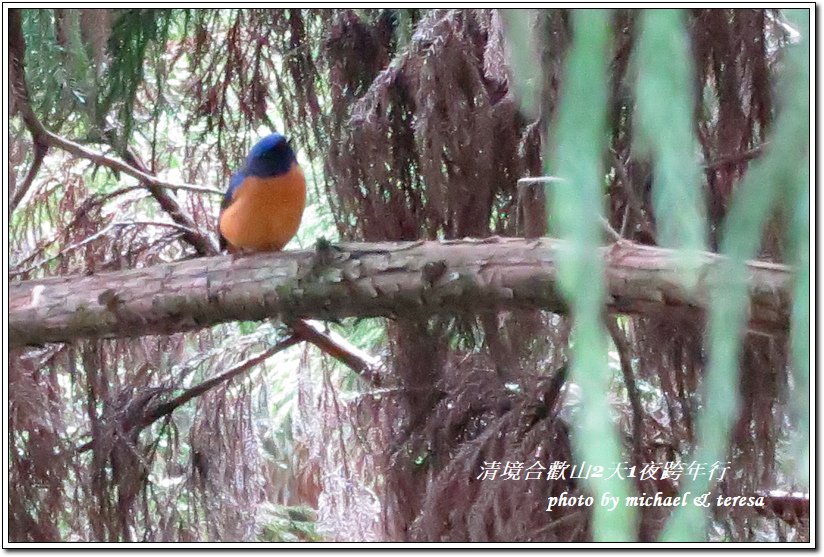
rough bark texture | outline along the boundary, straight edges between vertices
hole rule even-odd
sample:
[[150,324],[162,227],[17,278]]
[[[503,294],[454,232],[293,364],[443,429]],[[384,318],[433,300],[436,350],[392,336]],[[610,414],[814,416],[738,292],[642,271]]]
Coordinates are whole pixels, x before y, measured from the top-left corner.
[[[10,346],[89,338],[102,338],[178,332],[235,320],[315,318],[321,319],[360,316],[414,317],[431,314],[537,307],[561,313],[567,309],[556,285],[556,260],[563,243],[552,239],[527,240],[493,238],[485,240],[397,243],[353,243],[322,247],[315,251],[286,252],[240,257],[208,257],[145,268],[82,277],[70,276],[10,284]],[[607,267],[608,310],[616,313],[695,312],[706,305],[708,291],[725,278],[715,271],[720,257],[706,253],[697,289],[690,295],[675,281],[677,262],[672,251],[621,242],[601,249]],[[786,330],[789,322],[791,269],[780,265],[755,262],[749,264],[750,327],[762,331]]]

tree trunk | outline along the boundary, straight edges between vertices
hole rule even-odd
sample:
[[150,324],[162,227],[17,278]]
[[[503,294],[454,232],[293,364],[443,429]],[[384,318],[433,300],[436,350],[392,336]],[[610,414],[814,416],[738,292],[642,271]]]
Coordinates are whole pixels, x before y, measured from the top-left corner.
[[[228,256],[201,258],[144,268],[89,276],[68,276],[9,284],[9,316],[10,346],[89,338],[104,338],[180,332],[236,320],[316,318],[419,316],[438,313],[473,312],[521,308],[541,308],[561,314],[567,309],[556,284],[558,251],[564,243],[550,238],[529,240],[492,238],[485,240],[391,243],[353,243],[319,248],[315,251],[269,253],[237,257]],[[709,290],[718,282],[717,255],[705,254],[698,287],[690,294],[675,281],[677,260],[673,251],[624,243],[602,248],[609,296],[605,304],[610,312],[637,314],[662,311],[696,313],[707,304]],[[789,325],[791,269],[780,265],[752,261],[749,265],[750,328],[767,332],[786,331]]]

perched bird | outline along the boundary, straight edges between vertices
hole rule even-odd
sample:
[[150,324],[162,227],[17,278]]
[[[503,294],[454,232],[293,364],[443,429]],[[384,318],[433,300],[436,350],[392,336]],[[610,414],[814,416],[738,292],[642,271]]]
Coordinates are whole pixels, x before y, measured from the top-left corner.
[[242,168],[233,175],[223,201],[219,218],[220,248],[233,252],[274,251],[282,249],[294,236],[299,228],[305,204],[306,194],[305,176],[296,160],[295,153],[286,138],[282,134],[274,133],[265,137],[253,146]]

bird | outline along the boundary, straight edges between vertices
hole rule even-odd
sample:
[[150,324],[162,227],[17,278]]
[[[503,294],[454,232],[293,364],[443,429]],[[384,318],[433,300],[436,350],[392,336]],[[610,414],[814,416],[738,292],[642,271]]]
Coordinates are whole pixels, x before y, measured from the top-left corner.
[[251,149],[242,168],[232,176],[222,203],[218,222],[220,251],[228,250],[231,254],[281,250],[295,235],[299,228],[306,201],[306,183],[304,174],[296,158],[294,150],[285,136],[279,133],[271,133],[258,141]]

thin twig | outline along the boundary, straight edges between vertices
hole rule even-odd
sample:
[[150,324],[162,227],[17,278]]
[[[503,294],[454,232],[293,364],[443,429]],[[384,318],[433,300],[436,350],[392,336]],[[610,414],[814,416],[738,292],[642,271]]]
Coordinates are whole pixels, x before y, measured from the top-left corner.
[[10,277],[22,275],[30,272],[64,256],[68,253],[82,247],[106,234],[115,228],[121,228],[131,226],[156,226],[172,228],[180,231],[184,233],[189,232],[190,234],[193,230],[176,223],[172,223],[156,221],[132,221],[130,222],[116,222],[108,225],[99,231],[87,237],[82,240],[64,248],[54,255],[39,261],[22,270],[16,270],[9,273]]
[[607,327],[614,342],[618,353],[623,377],[633,414],[632,427],[633,431],[632,435],[634,464],[640,466],[643,460],[643,408],[640,400],[640,396],[631,363],[630,354],[631,348],[619,326],[616,318],[607,316],[605,320]]
[[604,217],[599,215],[599,219],[605,231],[614,241],[619,242],[624,240],[622,236],[612,227],[608,220]]
[[[202,232],[194,221],[181,206],[175,198],[168,193],[162,186],[151,181],[141,180],[141,184],[149,191],[161,207],[176,223],[196,231],[195,233],[184,232],[183,237],[184,241],[193,247],[199,255],[204,256],[218,255],[219,247],[210,234]],[[125,164],[131,167],[138,173],[151,177],[147,168],[133,150],[127,148],[124,152]]]
[[159,188],[177,190],[185,190],[214,195],[224,195],[223,191],[213,188],[191,184],[170,182],[159,179],[155,176],[113,157],[107,155],[101,152],[90,149],[80,144],[46,130],[45,135],[49,145],[59,148],[77,157],[92,161],[96,164],[135,178],[148,185]]
[[113,228],[114,224],[109,224],[104,228],[80,241],[70,245],[60,250],[57,254],[43,259],[23,269],[12,271],[9,273],[10,277],[26,274],[62,257],[68,253],[77,249],[105,235]]
[[622,219],[621,228],[619,232],[619,237],[625,237],[627,225],[628,223],[628,219],[630,208],[629,204],[625,204],[624,213]]
[[[541,176],[539,177],[532,177],[520,178],[517,183],[519,188],[523,188],[529,185],[541,183],[565,183],[566,179],[555,176]],[[621,235],[611,226],[607,219],[600,215],[598,215],[599,222],[601,223],[606,233],[615,241],[622,241],[623,239]]]
[[653,228],[643,210],[642,205],[633,187],[624,163],[621,159],[618,154],[611,150],[610,151],[613,161],[613,166],[616,172],[618,180],[624,191],[627,203],[632,210],[636,215],[638,223],[644,232],[653,237],[655,236]]
[[196,232],[192,229],[174,222],[150,221],[139,220],[137,221],[119,222],[113,223],[113,226],[119,227],[136,226],[153,226],[170,228],[184,232],[191,233]]
[[34,158],[27,174],[22,182],[15,188],[10,200],[9,210],[12,212],[16,209],[30,188],[36,176],[40,169],[48,151],[48,146],[43,145],[33,134],[32,138],[34,146]]
[[[225,383],[258,365],[277,353],[300,342],[300,338],[295,334],[260,353],[239,363],[225,372],[188,389],[170,401],[151,406],[147,405],[141,418],[133,421],[134,427],[137,431],[144,429],[156,421],[170,414],[180,407],[196,397],[201,395],[221,384]],[[94,445],[94,440],[90,440],[73,451],[78,454],[91,450]]]

